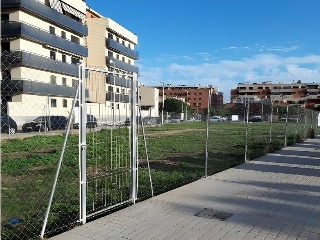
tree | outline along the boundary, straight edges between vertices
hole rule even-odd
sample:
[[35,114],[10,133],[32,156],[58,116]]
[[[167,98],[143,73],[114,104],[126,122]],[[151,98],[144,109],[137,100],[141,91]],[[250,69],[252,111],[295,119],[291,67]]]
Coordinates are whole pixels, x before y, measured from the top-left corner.
[[[184,102],[180,100],[173,98],[168,98],[164,100],[164,108],[163,110],[166,112],[178,113],[185,112],[186,107],[187,107],[187,111],[188,113],[192,113],[193,111],[193,109],[188,105]],[[162,103],[161,101],[159,104],[159,111],[162,111]]]

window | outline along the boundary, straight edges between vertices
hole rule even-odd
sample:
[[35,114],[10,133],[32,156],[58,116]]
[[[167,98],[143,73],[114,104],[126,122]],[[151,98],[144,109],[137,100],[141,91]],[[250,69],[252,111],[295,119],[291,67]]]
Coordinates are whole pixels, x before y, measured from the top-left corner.
[[54,60],[56,60],[56,52],[52,51],[50,51],[50,58]]
[[116,88],[116,92],[119,93],[120,92],[119,88]]
[[249,87],[249,90],[253,90],[253,87]]
[[121,38],[117,37],[117,42],[120,43],[120,39]]
[[80,43],[80,39],[77,37],[73,35],[71,35],[71,41],[79,44]]
[[50,77],[50,83],[53,84],[57,84],[56,80],[56,76],[52,75]]
[[65,31],[61,31],[61,37],[65,39],[66,39],[66,32]]
[[108,51],[108,55],[109,57],[113,57],[113,52],[112,51]]
[[51,26],[49,26],[49,31],[51,34],[55,34],[55,28]]
[[51,107],[54,107],[52,108],[57,107],[57,100],[55,99],[51,99]]
[[78,58],[72,57],[71,58],[71,62],[74,64],[78,64],[80,61]]
[[77,87],[78,85],[78,80],[76,79],[72,79],[72,87]]
[[1,50],[2,52],[6,51],[10,51],[10,42],[1,42]]
[[125,41],[123,39],[122,44],[125,45]]
[[66,55],[64,54],[62,54],[62,62],[66,62]]
[[125,62],[125,57],[122,57],[122,61]]
[[117,109],[120,109],[120,107],[118,103],[117,105]]
[[62,102],[63,107],[66,108],[67,106],[67,99],[63,99]]
[[113,87],[112,86],[108,86],[108,92],[113,92]]
[[66,78],[64,77],[62,77],[62,85],[65,86],[66,86]]
[[129,58],[128,63],[129,64],[131,64],[131,60]]
[[118,60],[120,58],[119,54],[117,54],[116,57]]
[[113,34],[109,33],[108,32],[108,37],[109,39],[113,39]]
[[9,14],[1,14],[1,21],[2,23],[6,23],[9,22]]
[[114,106],[114,105],[112,102],[111,107],[112,110]]

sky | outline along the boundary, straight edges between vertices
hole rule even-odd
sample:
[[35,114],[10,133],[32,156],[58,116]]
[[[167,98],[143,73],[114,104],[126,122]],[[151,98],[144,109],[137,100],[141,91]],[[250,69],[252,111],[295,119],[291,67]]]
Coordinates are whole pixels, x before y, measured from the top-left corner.
[[230,90],[236,88],[239,83],[261,83],[266,80],[275,83],[290,83],[300,80],[304,83],[320,83],[320,0],[196,0],[129,0],[87,0],[87,5],[102,15],[111,19],[138,36],[138,44],[134,49],[139,52],[139,60],[134,62],[139,68],[139,82],[148,86],[160,86],[162,82],[176,86],[180,85],[195,86],[212,86],[224,93],[224,102],[230,102]]

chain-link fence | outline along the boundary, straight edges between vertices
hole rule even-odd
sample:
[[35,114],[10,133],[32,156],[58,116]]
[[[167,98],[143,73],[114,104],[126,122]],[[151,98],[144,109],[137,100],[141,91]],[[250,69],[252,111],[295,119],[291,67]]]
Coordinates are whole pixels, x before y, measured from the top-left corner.
[[[200,121],[191,118],[186,121],[177,113],[164,113],[165,119],[168,114],[168,119],[165,124],[152,127],[145,127],[144,132],[140,131],[139,165],[140,169],[139,180],[139,191],[138,198],[142,200],[178,187],[203,177],[208,176],[275,151],[318,134],[318,120],[319,112],[304,108],[304,104],[294,105],[274,103],[258,103],[246,102],[241,104],[234,104],[227,116],[207,116],[206,110],[201,113]],[[152,182],[149,176],[149,166],[151,174]],[[143,144],[144,138],[147,144]],[[180,121],[173,120],[178,118]],[[149,187],[151,182],[153,186]]]
[[[1,211],[1,239],[38,239],[44,221],[59,160],[62,156],[64,142],[72,108],[75,99],[78,82],[78,66],[70,64],[69,68],[64,68],[65,63],[60,62],[37,55],[22,51],[12,51],[10,52],[2,52],[1,59],[2,78],[1,83]],[[79,218],[79,182],[78,153],[78,136],[71,132],[66,144],[63,158],[64,162],[61,169],[46,229],[47,233],[51,233],[65,230],[76,223]]]
[[135,75],[122,73],[118,69],[104,70],[79,68],[78,65],[68,64],[70,68],[64,68],[61,62],[22,52],[3,52],[2,57],[1,106],[1,180],[1,239],[37,239],[54,235],[67,230],[78,224],[83,224],[89,219],[109,211],[117,207],[134,202],[136,198],[136,162],[132,160],[136,154],[136,106],[137,95]]
[[[51,236],[105,213],[121,206],[143,200],[178,187],[203,177],[208,176],[311,137],[318,133],[318,119],[319,113],[299,105],[281,105],[274,103],[252,103],[236,104],[228,115],[214,120],[204,112],[187,112],[188,118],[181,113],[164,113],[165,122],[162,126],[161,115],[137,117],[138,93],[134,75],[129,75],[115,68],[110,70],[82,69],[80,78],[78,65],[71,65],[66,68],[64,63],[25,52],[17,51],[2,53],[1,108],[1,181],[1,239],[37,239],[41,236]],[[135,160],[139,152],[139,166]]]

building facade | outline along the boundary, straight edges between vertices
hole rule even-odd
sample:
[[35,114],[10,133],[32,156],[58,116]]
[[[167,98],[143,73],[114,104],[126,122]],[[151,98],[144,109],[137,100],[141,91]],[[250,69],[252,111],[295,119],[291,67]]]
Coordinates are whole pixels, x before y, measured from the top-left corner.
[[211,102],[213,97],[217,93],[213,87],[211,86],[184,86],[186,85],[180,86],[174,86],[169,85],[165,86],[161,86],[157,87],[159,90],[160,101],[162,101],[163,93],[165,98],[176,98],[182,100],[184,100],[188,105],[192,107],[193,111],[200,114],[204,108],[208,108],[208,99],[209,97]]
[[139,86],[139,104],[141,111],[141,116],[144,117],[159,117],[159,89],[153,87],[145,86]]
[[82,0],[19,0],[15,1],[9,0],[1,0],[1,60],[2,64],[1,101],[1,110],[15,119],[18,125],[42,115],[68,115],[71,107],[78,80],[78,66],[88,54],[88,50],[84,43],[84,38],[88,33],[88,29],[85,25],[86,2]]
[[256,102],[263,101],[278,104],[303,104],[307,103],[315,108],[319,107],[320,95],[319,84],[315,83],[303,83],[299,81],[291,83],[274,83],[267,81],[269,82],[255,83],[239,83],[236,89],[231,89],[231,103],[244,103],[245,99],[250,99],[248,100],[252,102]]
[[[134,34],[111,19],[104,17],[90,8],[87,8],[87,18],[86,22],[88,27],[88,35],[86,38],[86,42],[88,49],[88,56],[86,59],[86,65],[89,67],[106,69],[111,72],[105,77],[101,76],[89,77],[87,81],[87,86],[89,93],[87,108],[99,119],[104,115],[108,115],[112,114],[117,116],[117,120],[123,121],[130,116],[130,91],[133,75],[137,75],[139,69],[134,65],[135,61],[139,59],[139,53],[133,49],[138,43],[138,37]],[[105,109],[104,113],[101,109]]]

